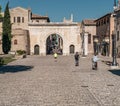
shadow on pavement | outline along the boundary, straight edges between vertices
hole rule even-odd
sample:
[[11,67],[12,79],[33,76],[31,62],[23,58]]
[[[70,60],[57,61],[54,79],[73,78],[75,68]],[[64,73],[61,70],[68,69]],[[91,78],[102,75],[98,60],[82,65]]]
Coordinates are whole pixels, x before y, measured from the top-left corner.
[[102,60],[101,62],[105,63],[106,65],[111,66],[112,62],[110,61],[106,61]]
[[9,72],[13,73],[17,72],[26,71],[32,71],[30,69],[34,68],[32,67],[34,66],[30,66],[18,65],[11,65],[13,66],[6,65],[8,66],[4,66],[0,67],[0,74],[3,74]]
[[112,70],[107,70],[114,74],[120,76],[120,69],[116,69]]

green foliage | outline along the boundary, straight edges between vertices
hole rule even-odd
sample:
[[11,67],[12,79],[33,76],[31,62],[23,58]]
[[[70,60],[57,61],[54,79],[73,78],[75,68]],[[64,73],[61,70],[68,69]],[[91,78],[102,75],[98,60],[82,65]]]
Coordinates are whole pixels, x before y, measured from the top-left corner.
[[0,18],[2,18],[1,11],[2,9],[0,5]]
[[8,54],[9,50],[10,52],[10,47],[11,43],[9,39],[8,35],[3,35],[2,40],[3,40],[2,45],[3,52],[6,54]]
[[0,66],[4,64],[4,61],[2,57],[0,57]]
[[14,56],[8,56],[6,57],[0,57],[0,66],[8,64],[8,63],[13,61],[16,60],[12,57]]
[[4,65],[9,63],[17,59],[13,59],[13,57],[11,56],[9,57],[5,57],[3,58],[4,62]]
[[3,18],[1,12],[2,9],[0,5],[0,22],[4,21],[3,20]]
[[8,54],[9,50],[10,52],[11,46],[11,37],[12,39],[11,32],[11,23],[10,19],[9,6],[8,8],[9,3],[9,1],[6,6],[3,20],[3,24],[2,29],[3,27],[2,41],[2,48],[4,53],[7,54]]
[[17,50],[17,54],[20,55],[22,55],[26,53],[26,51],[24,50]]

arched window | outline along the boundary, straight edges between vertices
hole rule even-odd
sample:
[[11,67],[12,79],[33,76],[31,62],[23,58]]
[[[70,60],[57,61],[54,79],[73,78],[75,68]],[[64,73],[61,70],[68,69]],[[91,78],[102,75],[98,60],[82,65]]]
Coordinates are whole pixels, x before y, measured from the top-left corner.
[[14,43],[14,45],[17,45],[17,40],[15,38]]

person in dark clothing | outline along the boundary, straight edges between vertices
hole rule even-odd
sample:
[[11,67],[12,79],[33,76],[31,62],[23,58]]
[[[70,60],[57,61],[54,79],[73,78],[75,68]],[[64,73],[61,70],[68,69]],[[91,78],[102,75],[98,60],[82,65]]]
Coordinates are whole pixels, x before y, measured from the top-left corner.
[[75,60],[75,66],[79,66],[79,55],[77,51],[74,56]]

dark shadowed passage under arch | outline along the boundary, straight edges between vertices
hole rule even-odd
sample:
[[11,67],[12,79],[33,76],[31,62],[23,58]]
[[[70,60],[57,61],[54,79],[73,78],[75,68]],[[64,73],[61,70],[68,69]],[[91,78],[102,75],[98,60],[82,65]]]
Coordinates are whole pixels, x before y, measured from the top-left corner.
[[53,54],[55,52],[59,53],[57,54],[62,54],[63,52],[63,40],[61,36],[57,34],[52,34],[49,36],[48,37],[46,41],[46,54],[48,55],[49,54]]

